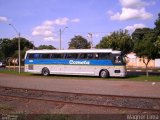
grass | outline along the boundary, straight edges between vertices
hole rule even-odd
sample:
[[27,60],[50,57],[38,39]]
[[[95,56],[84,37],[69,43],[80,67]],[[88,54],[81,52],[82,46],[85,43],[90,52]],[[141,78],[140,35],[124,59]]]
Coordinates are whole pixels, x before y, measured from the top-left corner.
[[19,74],[19,72],[17,71],[4,69],[0,69],[0,73],[12,74],[20,75],[33,75],[31,73],[23,72],[22,72]]
[[5,110],[13,110],[13,108],[12,107],[5,104],[2,104],[1,102],[0,107],[0,111]]
[[128,76],[124,78],[123,79],[123,80],[132,81],[143,81],[148,82],[146,81],[152,82],[152,81],[156,82],[160,82],[160,76],[155,76],[151,75],[147,77],[148,76],[142,75],[138,75],[140,76]]
[[[160,76],[150,75],[148,77],[144,75],[137,75],[131,76],[127,76],[124,78],[100,78],[98,77],[84,76],[68,75],[51,75],[46,77],[50,78],[54,78],[65,79],[72,79],[76,80],[74,79],[83,80],[87,80],[85,79],[90,80],[112,80],[127,81],[143,81],[147,82],[148,81],[152,82],[152,81],[156,82],[160,82]],[[0,70],[0,73],[11,74],[19,75],[24,76],[40,77],[44,77],[46,76],[42,76],[40,75],[34,74],[23,72],[20,73],[20,74],[16,71],[10,70],[10,71],[5,69],[4,70]]]

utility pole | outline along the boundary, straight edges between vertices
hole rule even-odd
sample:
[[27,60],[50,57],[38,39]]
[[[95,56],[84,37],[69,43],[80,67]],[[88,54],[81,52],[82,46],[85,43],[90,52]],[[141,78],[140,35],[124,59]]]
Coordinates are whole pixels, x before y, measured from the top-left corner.
[[60,34],[60,45],[59,49],[61,50],[61,40],[62,30],[61,29],[59,30]]
[[61,51],[61,46],[62,38],[62,34],[66,28],[67,28],[69,27],[65,27],[65,28],[62,29],[64,30],[60,29],[59,31],[60,39],[59,48]]
[[90,36],[91,48],[92,50],[93,48],[93,39],[92,41],[93,34],[92,33],[88,33],[89,37]]
[[19,67],[19,75],[21,72],[21,56],[20,43],[20,31],[19,33],[13,24],[9,24],[14,30],[17,34],[18,36],[18,53]]

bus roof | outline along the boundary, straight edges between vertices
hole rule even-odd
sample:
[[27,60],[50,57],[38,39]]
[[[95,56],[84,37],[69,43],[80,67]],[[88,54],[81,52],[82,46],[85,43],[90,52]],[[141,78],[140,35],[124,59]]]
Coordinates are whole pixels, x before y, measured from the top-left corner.
[[118,51],[110,49],[75,49],[61,50],[51,50],[46,49],[42,50],[29,50],[25,52],[28,53],[95,53],[99,52],[104,53],[111,53],[118,54],[122,52],[120,51]]

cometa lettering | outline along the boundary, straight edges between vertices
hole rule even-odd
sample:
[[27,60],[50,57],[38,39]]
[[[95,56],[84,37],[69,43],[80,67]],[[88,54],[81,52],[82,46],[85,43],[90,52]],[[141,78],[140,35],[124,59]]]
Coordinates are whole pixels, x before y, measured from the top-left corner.
[[71,60],[70,59],[69,64],[76,64],[89,65],[90,63],[91,62],[84,60],[86,61],[77,61]]

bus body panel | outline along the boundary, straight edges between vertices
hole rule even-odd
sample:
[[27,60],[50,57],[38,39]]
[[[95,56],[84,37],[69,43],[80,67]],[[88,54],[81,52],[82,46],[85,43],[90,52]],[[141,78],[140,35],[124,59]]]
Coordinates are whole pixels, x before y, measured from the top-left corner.
[[[49,69],[51,75],[52,74],[59,74],[64,75],[62,74],[67,75],[67,74],[70,75],[80,75],[95,76],[99,76],[100,71],[103,69],[104,69],[108,70],[109,74],[109,76],[114,77],[125,77],[126,73],[125,68],[124,66],[114,66],[116,67],[110,66],[88,66],[82,65],[84,66],[80,65],[33,65],[33,69],[31,70],[28,69],[29,64],[26,64],[25,67],[25,72],[36,73],[36,74],[40,74],[42,73],[42,69],[46,67],[47,68]],[[122,71],[120,73],[116,73],[113,71],[118,70]]]
[[[48,68],[50,72],[50,74],[54,74],[71,75],[78,75],[95,76],[99,76],[101,70],[108,70],[109,74],[109,76],[114,77],[125,77],[126,73],[125,65],[124,65],[114,62],[114,60],[116,57],[116,55],[120,55],[121,53],[120,51],[116,51],[106,50],[99,49],[97,50],[56,50],[35,50],[27,51],[25,57],[25,72],[35,73],[37,74],[41,74],[43,68]],[[111,53],[113,54],[110,59],[69,59],[61,58],[63,59],[28,59],[27,56],[29,54],[39,54],[52,53],[50,54],[59,53],[65,54],[68,53],[78,53],[76,54],[83,53],[88,53],[86,52],[93,53]]]

